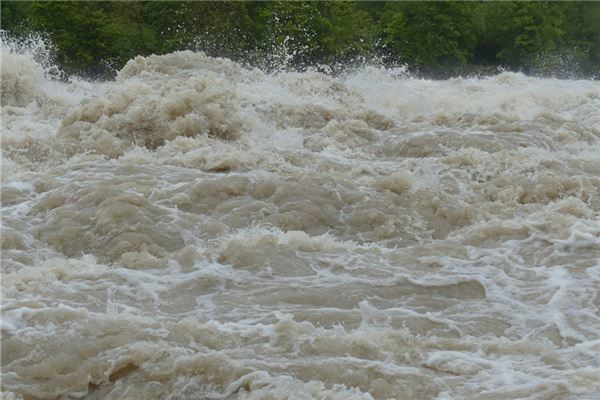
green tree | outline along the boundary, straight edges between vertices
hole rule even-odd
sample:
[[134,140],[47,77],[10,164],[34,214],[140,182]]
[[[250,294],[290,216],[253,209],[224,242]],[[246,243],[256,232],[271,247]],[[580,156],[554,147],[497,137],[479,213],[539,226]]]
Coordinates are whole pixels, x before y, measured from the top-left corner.
[[267,67],[275,67],[284,65],[299,68],[303,68],[313,64],[315,60],[319,58],[320,48],[318,34],[321,18],[318,3],[314,2],[289,2],[277,1],[275,2],[266,2],[261,6],[255,8],[255,25],[257,37],[257,50],[267,58]]
[[375,56],[376,50],[377,29],[374,21],[367,11],[358,8],[356,2],[320,2],[321,16],[318,32],[321,62],[347,62],[362,57],[371,58]]
[[136,55],[161,54],[183,49],[202,50],[213,56],[222,56],[267,69],[284,65],[301,69],[322,64],[343,67],[360,58],[371,60],[376,57],[390,64],[404,63],[423,74],[440,77],[466,72],[484,66],[488,71],[499,65],[528,72],[568,76],[564,71],[575,71],[591,76],[600,76],[600,3],[586,2],[365,2],[343,1],[305,2],[269,1],[231,2],[223,1],[209,2],[189,1],[175,2],[153,1],[125,2],[77,1],[53,2],[29,2],[1,1],[1,29],[15,37],[40,32],[52,40],[58,64],[68,73],[109,76]]
[[432,73],[465,66],[472,59],[472,52],[476,44],[476,37],[468,3],[452,2],[425,2],[421,3],[409,2],[388,2],[385,7],[382,14],[382,40],[389,57],[414,65],[421,70]]
[[574,2],[569,3],[565,15],[565,41],[560,51],[568,55],[572,55],[584,74],[600,78],[600,2]]
[[149,50],[148,43],[156,41],[152,32],[140,23],[136,24],[133,16],[141,11],[126,11],[125,6],[130,7],[130,4],[89,2],[36,2],[32,4],[30,19],[32,27],[49,34],[57,50],[57,60],[67,73],[80,73],[97,76],[109,74],[112,69],[117,68],[124,64],[128,59],[137,54],[144,54]]
[[248,51],[252,44],[251,30],[251,20],[249,16],[246,3],[240,2],[148,2],[145,22],[161,37],[161,44],[157,45],[157,52],[169,52],[179,49],[196,49],[203,50],[212,55],[236,58]]
[[541,54],[554,52],[560,47],[565,33],[563,29],[564,19],[564,4],[558,3],[511,3],[507,13],[495,24],[496,34],[503,40],[502,47],[496,56],[499,60],[513,67],[523,66],[527,68],[533,66]]
[[0,3],[1,8],[0,13],[1,20],[0,24],[2,29],[10,32],[14,35],[20,35],[29,31],[30,27],[27,18],[31,11],[31,7],[32,3],[24,2],[4,1]]

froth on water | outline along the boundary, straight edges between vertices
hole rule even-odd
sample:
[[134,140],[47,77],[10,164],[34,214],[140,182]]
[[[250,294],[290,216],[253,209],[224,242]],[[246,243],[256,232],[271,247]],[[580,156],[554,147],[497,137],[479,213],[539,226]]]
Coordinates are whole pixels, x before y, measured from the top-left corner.
[[2,50],[2,390],[6,398],[167,399],[309,399],[594,399],[600,391],[600,262],[600,85],[597,81],[542,79],[515,73],[437,81],[413,78],[397,71],[367,66],[335,77],[314,71],[266,73],[191,51],[132,59],[112,82],[57,80],[28,52],[7,47]]

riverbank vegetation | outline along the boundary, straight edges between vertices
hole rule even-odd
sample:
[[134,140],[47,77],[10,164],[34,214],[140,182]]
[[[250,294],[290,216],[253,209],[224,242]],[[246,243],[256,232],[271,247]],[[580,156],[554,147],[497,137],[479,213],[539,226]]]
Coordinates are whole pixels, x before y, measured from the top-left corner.
[[221,56],[266,69],[288,67],[302,70],[311,67],[336,69],[359,63],[373,63],[388,66],[406,65],[411,72],[434,77],[493,72],[500,68],[547,76],[568,77],[598,77],[600,73],[600,3],[592,2],[330,2],[169,2],[150,1],[130,2],[26,2],[2,1],[1,28],[12,37],[40,34],[48,37],[54,47],[56,62],[66,73],[98,77],[109,77],[135,55],[161,54],[184,49],[201,50],[212,56]]

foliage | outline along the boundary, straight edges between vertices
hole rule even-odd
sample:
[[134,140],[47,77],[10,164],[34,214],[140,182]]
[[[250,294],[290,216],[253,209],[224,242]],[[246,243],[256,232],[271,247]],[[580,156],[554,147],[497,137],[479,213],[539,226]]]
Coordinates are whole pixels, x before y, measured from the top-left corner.
[[467,65],[470,61],[473,49],[476,43],[473,22],[470,13],[470,3],[454,2],[419,2],[415,3],[399,2],[391,2],[386,5],[383,15],[383,39],[391,56],[405,61],[409,64],[431,71]]
[[264,68],[287,67],[300,69],[322,65],[345,65],[362,60],[378,60],[391,65],[402,63],[426,75],[443,76],[496,67],[562,76],[574,73],[587,76],[600,76],[600,3],[588,2],[378,2],[333,1],[323,2],[294,2],[274,1],[226,2],[168,1],[112,2],[77,1],[65,2],[30,2],[2,1],[1,27],[15,37],[33,32],[43,32],[51,37],[57,52],[56,58],[65,72],[95,76],[108,76],[137,54],[166,53],[181,49],[203,50],[214,56],[223,56]]

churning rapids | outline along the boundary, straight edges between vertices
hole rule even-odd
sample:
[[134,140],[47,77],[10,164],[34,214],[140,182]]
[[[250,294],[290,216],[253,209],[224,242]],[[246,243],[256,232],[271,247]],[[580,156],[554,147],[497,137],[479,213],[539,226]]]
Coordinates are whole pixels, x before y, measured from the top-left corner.
[[4,47],[2,54],[2,387],[4,399],[600,399],[600,81],[539,79],[512,72],[490,77],[436,81],[412,78],[400,70],[364,67],[336,77],[316,72],[266,73],[192,51],[132,59],[113,82],[58,81],[27,52]]

